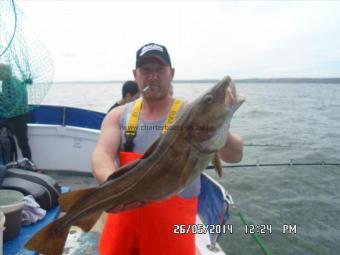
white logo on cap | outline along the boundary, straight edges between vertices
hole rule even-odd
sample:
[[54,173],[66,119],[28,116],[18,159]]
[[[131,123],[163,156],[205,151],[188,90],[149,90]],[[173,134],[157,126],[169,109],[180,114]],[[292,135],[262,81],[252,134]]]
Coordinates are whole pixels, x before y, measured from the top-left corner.
[[145,54],[145,53],[149,51],[154,50],[158,51],[163,52],[163,48],[160,46],[155,44],[151,44],[151,45],[146,46],[142,48],[140,55],[141,56]]

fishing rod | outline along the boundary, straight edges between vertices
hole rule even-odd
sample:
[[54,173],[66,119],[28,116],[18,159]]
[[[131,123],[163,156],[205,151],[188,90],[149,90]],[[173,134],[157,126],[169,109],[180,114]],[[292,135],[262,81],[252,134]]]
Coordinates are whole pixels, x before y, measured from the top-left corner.
[[253,147],[291,147],[294,145],[289,145],[273,144],[260,144],[248,143],[250,144],[245,144],[242,146]]
[[[242,223],[246,226],[254,225],[246,218],[245,214],[240,211],[236,206],[233,200],[231,195],[229,194],[225,198],[229,205],[235,210],[239,217]],[[252,232],[251,235],[254,240],[257,244],[263,253],[265,255],[271,255],[270,251],[269,250],[260,236],[260,235],[255,232]]]
[[[319,162],[312,162],[296,163],[291,160],[287,163],[262,163],[258,162],[255,164],[247,164],[227,165],[222,165],[222,168],[228,168],[247,167],[261,167],[280,166],[340,166],[340,163],[336,162],[327,162],[323,161]],[[211,165],[210,165],[205,168],[207,169],[215,169],[215,166]]]
[[306,147],[310,146],[310,144],[304,143],[294,143],[284,144],[266,143],[246,143],[242,145],[245,147],[276,147],[283,148],[300,147]]

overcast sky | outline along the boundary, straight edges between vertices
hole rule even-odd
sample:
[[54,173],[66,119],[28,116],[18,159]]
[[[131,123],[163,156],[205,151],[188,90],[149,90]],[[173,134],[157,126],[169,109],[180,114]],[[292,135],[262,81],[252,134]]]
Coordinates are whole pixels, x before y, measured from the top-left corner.
[[170,1],[47,1],[19,0],[18,4],[35,30],[52,54],[55,68],[55,81],[86,80],[123,80],[133,78],[131,71],[134,67],[136,50],[145,43],[155,42],[165,45],[169,50],[176,73],[175,78],[182,79],[220,78],[227,74],[235,78],[272,77],[340,77],[340,1]]

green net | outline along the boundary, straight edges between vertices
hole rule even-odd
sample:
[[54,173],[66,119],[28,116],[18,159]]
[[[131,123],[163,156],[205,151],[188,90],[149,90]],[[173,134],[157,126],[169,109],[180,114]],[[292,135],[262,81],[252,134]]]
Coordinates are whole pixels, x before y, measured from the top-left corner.
[[0,118],[7,118],[21,115],[28,112],[34,108],[40,105],[44,97],[47,93],[53,80],[54,72],[53,63],[49,52],[43,44],[33,32],[23,14],[13,0],[0,0],[0,93]]

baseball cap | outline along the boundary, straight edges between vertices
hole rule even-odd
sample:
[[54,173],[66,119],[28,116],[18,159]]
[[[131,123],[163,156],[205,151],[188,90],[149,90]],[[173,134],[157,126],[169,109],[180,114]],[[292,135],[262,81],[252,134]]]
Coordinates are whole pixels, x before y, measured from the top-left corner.
[[143,46],[137,51],[136,56],[136,68],[140,67],[142,63],[143,60],[150,57],[156,58],[166,65],[169,65],[171,68],[171,62],[170,57],[166,48],[167,47],[154,43],[148,43]]

